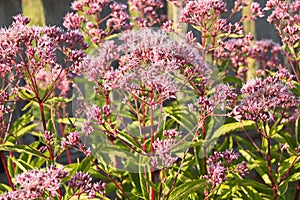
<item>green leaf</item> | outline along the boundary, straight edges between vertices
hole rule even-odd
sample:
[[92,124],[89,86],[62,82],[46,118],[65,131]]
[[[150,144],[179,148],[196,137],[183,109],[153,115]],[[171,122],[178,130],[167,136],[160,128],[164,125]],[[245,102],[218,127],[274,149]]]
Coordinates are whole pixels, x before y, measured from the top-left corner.
[[255,123],[254,121],[246,120],[244,122],[244,120],[241,122],[234,122],[227,124],[225,124],[223,125],[214,132],[214,137],[217,138],[223,135],[225,135],[234,132],[243,130],[244,127],[247,130],[256,128],[255,127]]
[[24,161],[25,160],[18,159],[14,157],[10,159],[12,159],[12,160],[16,165],[19,169],[21,169],[22,172],[28,172],[26,171],[30,170],[34,169],[34,166],[32,166]]
[[17,120],[16,120],[11,128],[10,133],[12,133],[12,134],[16,132],[20,129],[21,129],[25,126],[33,122],[34,120],[34,116],[32,116],[28,113],[23,115]]
[[29,114],[24,114],[24,115],[20,117],[17,121],[15,121],[10,131],[11,134],[10,137],[7,137],[7,140],[3,142],[5,142],[9,141],[13,143],[18,139],[25,135],[26,134],[30,132],[40,124],[37,123],[31,124],[34,120],[34,116],[32,116]]
[[105,38],[105,40],[108,40],[113,39],[120,36],[120,34],[118,33],[114,33],[116,34],[112,34]]
[[90,167],[88,170],[88,172],[92,177],[97,178],[98,178],[105,181],[105,180],[108,181],[109,181],[109,180],[102,172],[97,169],[95,168],[97,167]]
[[190,193],[191,194],[195,192],[203,192],[206,186],[206,180],[200,179],[201,180],[197,180],[186,182],[178,186],[171,192],[170,197],[171,200],[178,200],[187,199]]
[[299,181],[300,179],[300,172],[297,172],[293,174],[286,180],[289,182]]
[[300,116],[298,116],[298,117],[295,124],[295,135],[297,144],[300,145],[300,126],[299,128],[300,124]]
[[280,166],[278,170],[278,178],[280,178],[281,180],[282,177],[290,167],[292,164],[293,163],[295,162],[295,159],[299,160],[299,157],[295,156],[291,156],[281,162]]
[[20,88],[18,91],[18,96],[23,100],[31,100],[35,98],[35,96],[34,92],[27,88]]
[[223,83],[232,83],[230,84],[234,83],[239,84],[237,85],[242,86],[243,82],[241,79],[234,76],[227,76],[223,78]]
[[192,26],[194,29],[199,31],[200,32],[204,31],[202,30],[204,29],[197,25],[193,25],[192,23]]
[[122,141],[126,142],[129,146],[134,146],[134,148],[138,151],[142,151],[140,152],[144,151],[140,148],[139,144],[137,144],[135,140],[130,135],[123,132],[119,132],[118,135],[118,139],[119,137]]
[[83,171],[81,172],[86,173],[89,169],[91,165],[91,162],[86,156],[80,163],[78,166],[77,171]]
[[31,146],[20,145],[16,145],[9,143],[10,144],[0,145],[0,151],[11,151],[21,153],[26,153],[30,155],[42,157],[46,158],[45,157],[45,155],[39,151],[35,149],[30,147]]
[[266,185],[257,181],[250,179],[241,179],[239,180],[235,180],[237,185],[243,186],[249,188],[249,187],[253,187],[256,191],[253,192],[257,193],[258,192],[260,197],[266,197],[261,199],[271,199],[267,197],[272,197],[273,195],[273,191],[271,187],[269,187]]
[[15,133],[14,134],[16,138],[16,139],[20,138],[31,131],[39,125],[38,123],[34,123],[36,124],[32,124],[25,127],[19,130]]
[[12,178],[16,175],[15,174],[13,162],[11,156],[8,156],[7,161],[7,166],[9,174]]
[[30,107],[31,107],[34,102],[35,101],[30,101],[20,110],[24,111],[28,109]]
[[60,123],[69,125],[73,125],[77,127],[81,127],[83,123],[86,120],[82,118],[81,118],[65,117],[67,118],[61,118],[57,119],[57,122]]
[[298,96],[300,96],[300,84],[297,82],[295,81],[293,82],[294,86],[295,87],[291,88],[291,90],[293,93],[294,94]]
[[46,100],[48,101],[44,102],[48,104],[55,103],[60,103],[58,102],[66,103],[71,102],[73,99],[73,97],[69,98],[59,97],[55,97],[51,98]]
[[280,195],[283,195],[287,192],[288,188],[288,182],[287,181],[283,181],[279,186],[278,189],[278,193],[279,191]]
[[[3,191],[3,192],[6,191],[11,191],[11,189],[8,185],[1,183],[0,184],[0,191]],[[1,195],[1,192],[0,193]]]

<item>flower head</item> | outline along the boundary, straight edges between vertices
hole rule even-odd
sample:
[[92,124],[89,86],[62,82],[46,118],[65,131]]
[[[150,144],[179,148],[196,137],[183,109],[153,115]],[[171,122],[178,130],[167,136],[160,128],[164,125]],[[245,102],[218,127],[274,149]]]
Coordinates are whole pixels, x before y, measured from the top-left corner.
[[131,10],[138,13],[139,17],[134,18],[134,19],[138,24],[141,27],[151,27],[155,25],[156,24],[162,24],[165,20],[166,22],[166,16],[161,14],[160,14],[159,10],[163,8],[165,6],[163,1],[161,0],[130,0],[128,1]]
[[0,199],[19,199],[23,198],[28,199],[34,199],[43,198],[46,193],[49,193],[49,196],[54,197],[58,196],[57,192],[60,187],[61,179],[69,175],[62,167],[57,167],[51,166],[46,168],[46,170],[31,170],[26,173],[16,175],[15,179],[19,187],[17,190],[9,192],[0,197]]
[[68,183],[70,188],[73,190],[74,194],[78,195],[79,196],[85,193],[89,195],[89,198],[95,198],[97,193],[101,194],[102,196],[105,195],[106,184],[105,183],[97,182],[93,183],[92,181],[92,177],[87,173],[83,173],[80,171],[74,175]]
[[283,83],[274,77],[268,77],[264,80],[260,79],[254,79],[246,83],[242,88],[243,99],[241,101],[239,105],[237,105],[239,111],[236,115],[243,115],[246,119],[255,121],[259,120],[266,121],[274,121],[276,117],[276,112],[278,111],[283,114],[298,105],[298,102],[294,94],[290,90],[289,86]]

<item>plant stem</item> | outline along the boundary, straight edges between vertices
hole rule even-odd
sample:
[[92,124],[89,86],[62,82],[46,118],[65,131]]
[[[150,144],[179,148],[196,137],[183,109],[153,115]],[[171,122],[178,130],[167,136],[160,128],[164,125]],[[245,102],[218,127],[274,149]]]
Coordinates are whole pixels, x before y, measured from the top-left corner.
[[95,166],[97,170],[98,170],[106,176],[120,191],[124,196],[126,199],[130,200],[129,196],[128,196],[120,185],[121,184],[119,184],[112,178],[110,174],[109,174],[101,168],[99,166],[90,156],[87,156],[87,157]]
[[[66,152],[69,165],[70,164],[72,164],[72,161],[70,151],[68,147],[66,147]],[[65,134],[64,128],[62,124],[62,123],[59,123],[60,128],[62,132],[62,135],[64,138]],[[57,111],[57,117],[60,118],[61,118],[61,116],[59,111]]]
[[[204,175],[208,174],[207,173],[207,165],[206,167],[207,157],[206,148],[204,145],[203,150],[203,163]],[[203,140],[205,140],[206,134],[206,128],[205,123],[206,117],[205,117],[201,120],[202,132],[203,136]]]
[[[39,110],[40,108],[40,110],[42,121],[44,132],[44,134],[47,129],[46,124],[46,122],[44,110],[43,103],[39,98],[38,96]],[[51,162],[54,158],[54,156],[53,149],[49,148],[50,158]]]
[[[154,152],[155,150],[153,146],[153,144],[155,140],[154,122],[153,119],[153,107],[154,106],[150,105],[150,115],[151,131],[150,129],[151,135],[151,152]],[[154,167],[155,166],[151,165],[151,180],[154,184],[155,182],[155,172]],[[154,200],[155,200],[155,191],[153,187],[151,189],[151,199]]]
[[299,199],[300,189],[300,180],[298,180],[296,188],[296,192],[295,195],[294,200],[298,200]]
[[276,200],[277,198],[277,186],[274,180],[272,168],[271,161],[271,151],[270,146],[271,146],[270,142],[270,138],[267,138],[267,143],[268,141],[267,147],[268,145],[267,159],[268,163],[269,175],[272,185],[273,193],[273,200]]
[[[186,157],[189,151],[189,149],[188,147],[185,151],[181,161],[180,165],[172,183],[171,187],[168,193],[167,194],[166,198],[165,199],[163,194],[163,199],[169,200],[168,199],[171,193],[175,186],[175,184],[179,175],[180,172],[182,168]],[[198,137],[198,133],[194,134],[192,141],[193,141],[197,138],[195,137]],[[195,129],[198,130],[199,126],[199,124],[196,124],[198,125],[194,127],[192,131]]]
[[8,180],[10,186],[12,190],[16,190],[14,188],[14,183],[13,185],[12,180],[8,170],[6,162],[3,155],[2,151],[0,151],[0,155],[3,166]]

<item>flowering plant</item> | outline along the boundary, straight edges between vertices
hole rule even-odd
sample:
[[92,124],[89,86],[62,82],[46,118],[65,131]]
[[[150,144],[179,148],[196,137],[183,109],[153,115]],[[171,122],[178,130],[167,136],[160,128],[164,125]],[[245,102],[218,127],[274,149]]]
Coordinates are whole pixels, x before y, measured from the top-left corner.
[[[299,73],[300,65],[299,46],[300,40],[299,1],[288,2],[276,0],[268,0],[264,8],[255,2],[251,4],[243,0],[236,0],[231,10],[223,0],[168,1],[168,8],[182,8],[178,20],[162,13],[165,7],[163,1],[146,0],[142,1],[130,0],[127,5],[108,0],[78,0],[71,3],[73,12],[66,15],[64,23],[66,31],[56,27],[30,27],[28,18],[18,15],[10,28],[0,30],[0,69],[1,73],[0,106],[0,121],[1,125],[0,156],[8,183],[0,184],[0,199],[83,199],[88,198],[107,199],[111,198],[126,199],[253,199],[298,199],[300,194],[300,155],[299,102],[300,88]],[[255,40],[255,35],[246,31],[247,24],[265,16],[278,32],[282,45],[270,40]],[[191,29],[183,34],[186,23]],[[14,116],[22,111],[20,118]],[[242,15],[235,21],[235,15]],[[28,136],[32,136],[33,140],[28,140]]]

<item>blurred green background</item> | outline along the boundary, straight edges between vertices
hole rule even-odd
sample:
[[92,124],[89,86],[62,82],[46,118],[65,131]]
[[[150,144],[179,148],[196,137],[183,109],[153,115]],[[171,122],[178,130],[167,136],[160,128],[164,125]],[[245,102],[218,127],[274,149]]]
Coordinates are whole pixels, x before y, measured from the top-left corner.
[[45,25],[44,11],[43,10],[42,4],[40,0],[22,0],[23,14],[27,17],[31,18],[30,26],[31,25],[37,25],[41,26]]

